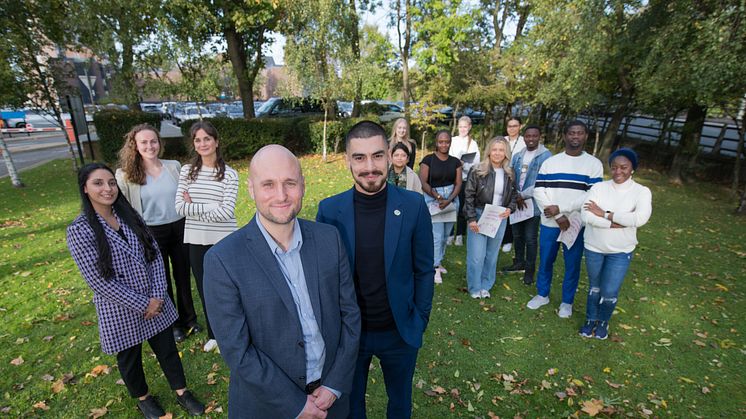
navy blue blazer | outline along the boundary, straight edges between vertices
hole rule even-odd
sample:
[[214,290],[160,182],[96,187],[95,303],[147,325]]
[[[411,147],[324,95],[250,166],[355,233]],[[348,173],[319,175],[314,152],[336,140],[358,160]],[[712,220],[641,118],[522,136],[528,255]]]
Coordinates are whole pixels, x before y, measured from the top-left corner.
[[[434,290],[434,255],[431,217],[423,198],[419,193],[406,190],[387,184],[387,206],[385,216],[384,251],[386,281],[389,302],[397,328],[404,341],[417,349],[422,346],[424,332],[428,323],[431,310]],[[353,189],[344,192],[321,201],[316,218],[318,222],[334,225],[339,231],[346,248],[350,266],[354,273],[355,260],[355,217],[353,201]]]
[[[229,390],[229,418],[281,418],[296,417],[305,406],[306,364],[302,328],[291,292],[276,260],[254,219],[248,224],[220,241],[207,252],[204,259],[204,289],[206,306],[221,354],[231,371]],[[328,418],[342,418],[348,415],[350,393],[360,337],[360,315],[346,253],[337,231],[329,226],[298,219],[302,235],[301,260],[310,298],[326,348],[321,384],[342,392],[342,396],[328,411]]]

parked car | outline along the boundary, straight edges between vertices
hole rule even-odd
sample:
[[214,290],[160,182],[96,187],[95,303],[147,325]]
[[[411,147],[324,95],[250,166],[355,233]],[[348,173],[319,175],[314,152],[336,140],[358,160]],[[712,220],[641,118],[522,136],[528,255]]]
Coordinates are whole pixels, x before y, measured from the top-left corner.
[[399,118],[403,118],[405,114],[404,113],[404,109],[397,104],[393,103],[383,103],[379,102],[379,104],[384,112],[379,115],[379,120],[383,123],[391,122]]
[[24,128],[26,125],[26,113],[22,110],[6,109],[2,109],[0,112],[0,117],[3,121],[3,127],[12,128]]
[[161,115],[163,115],[162,108],[161,104],[151,103],[141,103],[140,105],[143,112],[151,113]]
[[338,116],[342,118],[348,118],[351,116],[353,109],[353,103],[351,102],[341,101],[337,101],[337,105],[339,112],[338,111]]
[[184,122],[188,120],[195,120],[214,117],[214,115],[212,114],[205,108],[197,106],[187,106],[182,109],[178,109],[174,115],[174,121],[177,126]]
[[232,105],[227,105],[224,109],[225,114],[223,115],[225,116],[232,119],[239,119],[244,118],[243,106],[239,105],[231,104]]
[[283,98],[273,97],[259,107],[256,112],[256,117],[261,118],[293,117],[317,115],[323,115],[324,111],[322,103],[317,100],[306,98]]
[[[461,108],[456,114],[456,119],[459,119],[460,117],[465,115],[470,117],[473,124],[478,124],[484,122],[485,114],[481,111],[475,110],[469,107]],[[445,117],[442,119],[447,122],[453,119],[453,108],[449,106],[436,111]]]

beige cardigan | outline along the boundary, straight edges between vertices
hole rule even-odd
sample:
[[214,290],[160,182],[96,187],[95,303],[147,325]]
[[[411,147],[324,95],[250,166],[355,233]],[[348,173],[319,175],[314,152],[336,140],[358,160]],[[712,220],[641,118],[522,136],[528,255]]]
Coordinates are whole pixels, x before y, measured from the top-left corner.
[[[141,185],[130,182],[126,179],[126,173],[120,168],[116,170],[115,176],[118,186],[121,192],[127,199],[135,210],[141,215],[143,214],[140,191],[141,189]],[[167,175],[171,176],[176,184],[178,184],[181,166],[179,162],[175,160],[161,160]]]
[[412,169],[405,165],[406,173],[406,189],[412,191],[417,192],[423,195],[422,185],[418,175]]

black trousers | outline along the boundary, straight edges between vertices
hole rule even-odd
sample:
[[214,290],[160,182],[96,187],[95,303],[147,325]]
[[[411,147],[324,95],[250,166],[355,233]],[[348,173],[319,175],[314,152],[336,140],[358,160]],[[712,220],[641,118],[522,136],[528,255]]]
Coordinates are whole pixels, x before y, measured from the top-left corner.
[[[182,365],[173,335],[172,328],[168,327],[147,341],[155,354],[163,372],[167,379],[172,390],[186,388],[186,381]],[[138,398],[148,394],[148,389],[142,365],[142,343],[141,343],[117,353],[117,359],[119,371],[131,397]]]
[[210,323],[207,313],[205,302],[203,282],[204,270],[204,256],[208,250],[213,246],[211,245],[203,245],[189,244],[189,256],[192,269],[195,279],[200,297],[202,301],[203,310],[209,339],[214,339],[214,335]]
[[169,296],[177,308],[179,317],[173,327],[185,328],[197,320],[191,289],[191,278],[189,268],[189,253],[187,245],[183,243],[185,219],[182,219],[172,223],[149,227],[158,245],[162,255],[164,265]]
[[514,242],[514,238],[513,225],[508,222],[505,233],[503,238],[502,245],[512,243]]
[[513,225],[515,244],[515,257],[516,263],[525,263],[526,270],[534,273],[538,247],[538,234],[540,223],[540,217],[536,216]]

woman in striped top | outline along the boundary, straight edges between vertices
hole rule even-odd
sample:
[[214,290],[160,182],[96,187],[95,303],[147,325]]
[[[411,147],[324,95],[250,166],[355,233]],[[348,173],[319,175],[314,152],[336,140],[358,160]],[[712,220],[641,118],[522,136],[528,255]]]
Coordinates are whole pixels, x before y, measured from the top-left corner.
[[203,259],[206,252],[215,244],[223,238],[236,230],[236,220],[234,212],[238,188],[238,173],[226,164],[221,155],[217,131],[213,125],[206,121],[200,121],[192,125],[190,134],[196,154],[191,163],[183,166],[181,170],[175,204],[177,213],[186,217],[184,236],[184,242],[188,244],[190,261],[202,303],[208,331],[208,340],[202,349],[207,352],[214,350],[217,346],[204,303],[203,272]]

